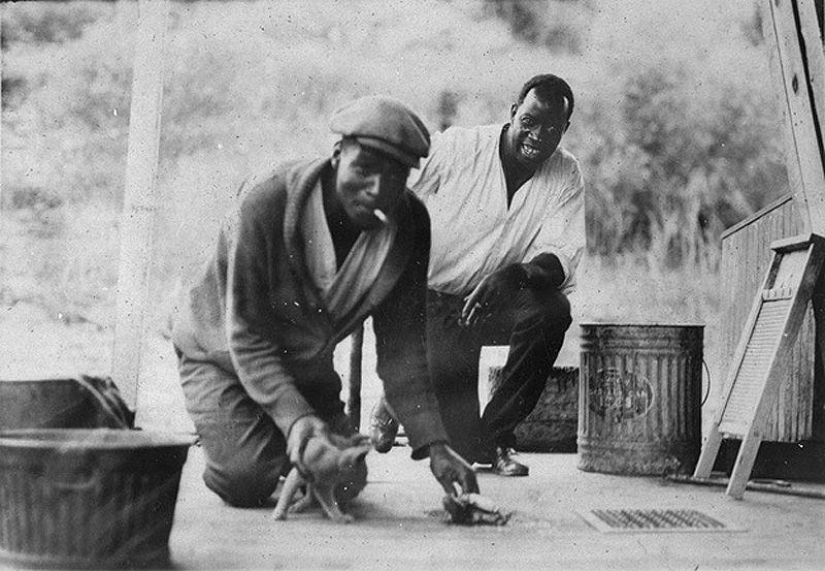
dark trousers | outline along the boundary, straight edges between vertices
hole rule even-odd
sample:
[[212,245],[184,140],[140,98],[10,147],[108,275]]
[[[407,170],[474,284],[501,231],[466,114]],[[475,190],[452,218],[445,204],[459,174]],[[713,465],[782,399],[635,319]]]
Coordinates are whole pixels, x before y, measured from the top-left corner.
[[[427,306],[427,343],[429,371],[443,419],[452,447],[468,461],[489,462],[493,447],[515,447],[514,429],[535,407],[563,343],[565,333],[571,324],[570,305],[565,295],[556,289],[541,292],[525,289],[514,293],[507,305],[482,323],[467,327],[460,325],[458,319],[464,304],[463,297],[428,291]],[[508,357],[502,372],[502,382],[480,417],[478,397],[479,354],[483,345],[509,345]]]
[[[270,504],[270,497],[276,489],[282,475],[286,475],[291,467],[287,454],[285,438],[266,411],[247,394],[233,370],[228,354],[224,359],[205,360],[193,359],[176,349],[180,374],[187,411],[192,419],[205,454],[206,462],[203,479],[207,487],[229,504],[238,507],[254,507]],[[348,435],[353,432],[343,412],[343,404],[331,398],[327,412],[319,414],[335,432]],[[357,495],[366,483],[364,473],[364,481],[352,486]]]

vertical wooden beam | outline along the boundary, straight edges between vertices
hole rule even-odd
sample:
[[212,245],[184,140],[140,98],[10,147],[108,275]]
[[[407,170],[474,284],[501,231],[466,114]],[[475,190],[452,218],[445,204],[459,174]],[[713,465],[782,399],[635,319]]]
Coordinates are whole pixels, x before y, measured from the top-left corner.
[[113,377],[128,404],[136,409],[145,319],[147,315],[154,226],[158,205],[156,185],[163,89],[163,55],[169,6],[167,0],[139,0],[139,20],[135,47],[124,204],[120,224],[120,254],[117,293],[117,317],[113,353]]
[[822,10],[822,2],[814,0],[797,0],[800,35],[804,44],[804,53],[807,64],[809,84],[812,99],[815,103],[816,118],[822,135],[822,130],[825,126],[825,46],[816,12]]
[[[825,130],[825,33],[822,27],[824,17],[822,0],[800,0],[800,15],[802,22],[802,31],[810,64],[808,65],[813,71],[811,85],[817,105],[818,121],[821,130]],[[814,386],[812,420],[812,439],[817,442],[825,443],[825,270],[822,270],[813,298],[815,333]]]
[[825,442],[825,269],[822,269],[813,296],[813,304],[815,329],[815,345],[814,374],[815,378],[813,400],[812,429],[812,440],[821,443]]
[[825,103],[823,88],[825,84],[825,65],[814,0],[764,0],[765,12],[763,30],[768,46],[773,76],[780,89],[780,102],[786,121],[786,160],[790,184],[799,208],[805,231],[825,235],[825,147],[822,134]]
[[[0,213],[2,213],[3,198],[2,169],[2,149],[3,151],[2,142],[2,128],[0,128]],[[2,19],[3,13],[6,9],[6,5],[0,5],[0,37],[2,37]],[[0,78],[2,78],[3,63],[2,50],[2,46],[0,43]],[[2,89],[0,89],[0,111],[2,108]],[[0,222],[0,230],[2,227],[2,222]]]
[[360,431],[362,399],[361,400],[362,382],[362,371],[364,327],[364,322],[362,322],[350,336],[352,345],[351,345],[349,369],[349,392],[347,406],[347,411],[352,428],[356,431]]

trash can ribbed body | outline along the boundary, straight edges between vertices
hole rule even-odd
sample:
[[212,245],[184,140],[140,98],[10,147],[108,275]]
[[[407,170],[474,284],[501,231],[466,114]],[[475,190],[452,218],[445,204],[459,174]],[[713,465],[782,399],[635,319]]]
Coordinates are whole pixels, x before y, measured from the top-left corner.
[[578,468],[587,471],[636,475],[659,475],[665,472],[690,473],[698,457],[701,444],[701,398],[703,325],[686,325],[582,323],[582,333],[579,393]]
[[191,441],[188,437],[139,431],[100,429],[0,431],[0,558],[25,566],[72,568],[136,567],[167,564],[169,557],[168,540],[171,529],[182,469]]

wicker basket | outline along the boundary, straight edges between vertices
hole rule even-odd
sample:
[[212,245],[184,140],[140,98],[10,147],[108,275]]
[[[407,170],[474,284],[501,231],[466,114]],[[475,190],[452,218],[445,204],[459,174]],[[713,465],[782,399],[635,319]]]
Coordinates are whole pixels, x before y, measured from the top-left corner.
[[30,429],[0,431],[0,557],[25,566],[71,568],[132,567],[167,565],[169,560],[168,538],[171,530],[182,468],[194,438],[187,436],[139,431],[103,429]]

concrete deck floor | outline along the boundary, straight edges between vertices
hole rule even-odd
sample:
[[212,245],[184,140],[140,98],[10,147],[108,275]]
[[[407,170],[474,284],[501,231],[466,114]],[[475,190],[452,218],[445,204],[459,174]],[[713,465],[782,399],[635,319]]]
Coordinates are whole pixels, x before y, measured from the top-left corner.
[[[825,504],[824,500],[748,491],[740,502],[724,496],[724,488],[679,484],[656,478],[608,475],[579,471],[575,454],[522,454],[532,473],[526,478],[507,479],[480,471],[479,482],[483,494],[515,512],[508,526],[461,527],[449,524],[440,504],[442,491],[431,476],[427,461],[413,462],[406,447],[396,447],[387,455],[372,453],[367,457],[370,473],[368,486],[351,508],[357,522],[346,525],[334,524],[317,512],[293,515],[286,522],[271,519],[271,509],[235,509],[227,506],[205,488],[200,477],[203,464],[202,450],[191,448],[184,470],[170,543],[173,565],[178,569],[328,569],[447,570],[608,569],[641,570],[825,569]],[[696,509],[727,524],[732,532],[602,533],[585,521],[579,512],[600,508],[655,508]]]

